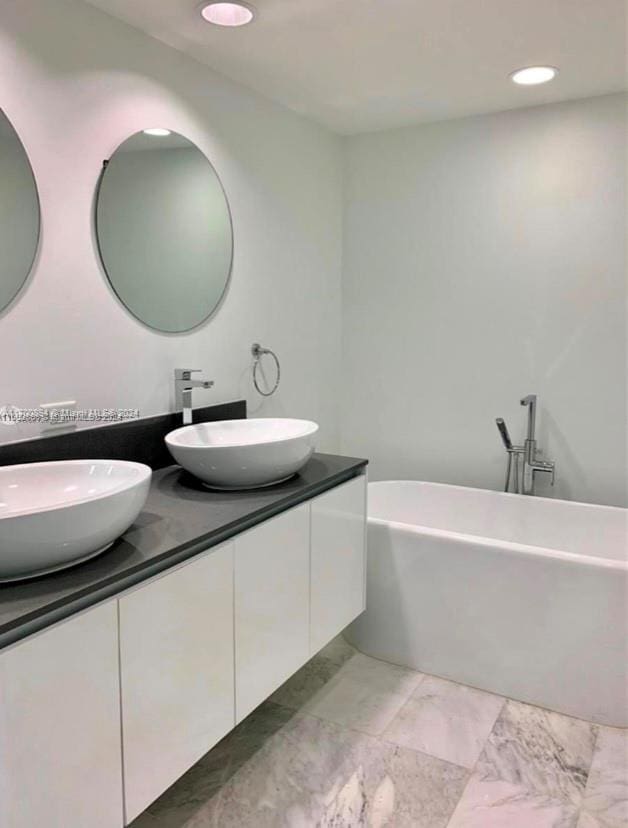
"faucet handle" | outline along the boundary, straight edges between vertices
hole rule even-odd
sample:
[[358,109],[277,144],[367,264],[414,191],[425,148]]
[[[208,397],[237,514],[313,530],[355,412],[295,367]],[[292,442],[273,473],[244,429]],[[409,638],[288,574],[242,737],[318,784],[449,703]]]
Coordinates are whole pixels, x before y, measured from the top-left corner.
[[553,487],[555,483],[555,473],[556,465],[554,461],[538,461],[534,467],[536,471],[539,471],[544,473],[551,474],[551,478],[550,485]]
[[202,369],[186,369],[176,368],[174,374],[175,372],[175,380],[190,380],[193,373],[201,373]]

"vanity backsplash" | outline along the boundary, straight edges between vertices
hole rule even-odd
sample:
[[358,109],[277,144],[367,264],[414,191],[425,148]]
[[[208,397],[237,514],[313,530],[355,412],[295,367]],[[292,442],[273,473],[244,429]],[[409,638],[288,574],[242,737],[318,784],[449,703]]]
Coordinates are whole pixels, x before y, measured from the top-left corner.
[[[42,462],[58,460],[91,459],[123,460],[144,463],[155,470],[171,465],[173,461],[164,441],[165,436],[181,424],[181,412],[139,419],[65,433],[14,442],[0,445],[0,466],[33,462]],[[247,415],[246,401],[240,400],[232,402],[194,409],[195,422],[214,422],[224,420],[246,419]]]

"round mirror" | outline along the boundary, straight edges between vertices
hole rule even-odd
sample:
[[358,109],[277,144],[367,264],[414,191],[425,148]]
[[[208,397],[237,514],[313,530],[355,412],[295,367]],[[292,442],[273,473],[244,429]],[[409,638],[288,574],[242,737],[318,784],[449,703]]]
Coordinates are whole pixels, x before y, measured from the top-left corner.
[[0,110],[0,311],[4,310],[16,296],[26,281],[31,270],[37,251],[40,229],[40,212],[38,194],[33,172],[24,148],[16,132],[2,110]]
[[133,135],[123,143],[105,164],[98,191],[96,209],[97,240],[104,268],[114,291],[131,313],[148,326],[166,332],[183,332],[196,327],[208,318],[219,304],[228,284],[233,256],[233,235],[229,206],[219,178],[205,155],[186,138],[164,129],[152,129]]

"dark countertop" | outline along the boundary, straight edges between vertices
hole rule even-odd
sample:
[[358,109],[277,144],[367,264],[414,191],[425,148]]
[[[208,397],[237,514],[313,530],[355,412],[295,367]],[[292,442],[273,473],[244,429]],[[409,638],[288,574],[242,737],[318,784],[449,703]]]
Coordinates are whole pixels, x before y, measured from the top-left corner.
[[61,572],[16,584],[0,585],[0,648],[12,643],[141,582],[281,512],[358,475],[367,464],[366,460],[316,453],[299,475],[282,484],[264,489],[225,493],[210,491],[176,465],[154,471],[147,502],[136,523],[107,551],[92,560]]

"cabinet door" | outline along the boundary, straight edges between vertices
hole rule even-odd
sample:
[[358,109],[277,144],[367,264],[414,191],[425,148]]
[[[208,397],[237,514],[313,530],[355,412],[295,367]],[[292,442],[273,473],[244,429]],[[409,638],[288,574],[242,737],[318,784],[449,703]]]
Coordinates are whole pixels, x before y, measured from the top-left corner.
[[111,601],[16,645],[0,654],[0,825],[4,828],[86,828],[119,828],[123,823],[118,665],[117,613],[116,602]]
[[310,654],[315,654],[365,609],[365,533],[366,511],[366,476],[360,476],[314,499],[311,504],[311,620]]
[[308,644],[309,614],[309,505],[305,504],[269,520],[235,539],[235,619],[236,641],[236,720],[240,721],[306,662],[309,656]]
[[119,601],[122,718],[126,821],[130,822],[187,770],[234,726],[233,641],[233,545],[229,544],[216,549],[170,573],[121,597]]

